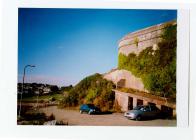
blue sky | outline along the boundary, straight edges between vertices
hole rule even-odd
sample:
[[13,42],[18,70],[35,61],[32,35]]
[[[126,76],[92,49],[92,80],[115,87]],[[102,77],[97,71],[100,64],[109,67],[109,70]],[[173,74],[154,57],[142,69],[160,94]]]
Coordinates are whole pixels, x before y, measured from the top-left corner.
[[177,18],[177,10],[136,10],[104,9],[53,9],[19,8],[18,27],[18,81],[22,82],[23,67],[28,64],[36,65],[36,68],[28,68],[26,71],[26,77],[25,82],[36,82],[41,83],[56,84],[60,86],[64,86],[77,83],[85,77],[95,73],[104,73],[109,71],[113,68],[117,68],[118,48],[118,42],[122,37],[131,32],[150,26],[175,19]]

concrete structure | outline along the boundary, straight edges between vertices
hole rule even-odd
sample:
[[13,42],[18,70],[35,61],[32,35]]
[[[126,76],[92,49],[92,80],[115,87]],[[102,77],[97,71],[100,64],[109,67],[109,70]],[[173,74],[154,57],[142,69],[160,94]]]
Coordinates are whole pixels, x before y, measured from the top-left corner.
[[167,26],[165,25],[171,24],[175,25],[176,23],[176,21],[171,21],[169,22],[168,22],[160,24],[143,29],[135,32],[133,32],[127,35],[120,40],[119,43],[118,53],[123,53],[121,54],[127,55],[131,53],[134,53],[138,55],[141,51],[149,47],[153,47],[155,51],[158,47],[158,43],[163,39],[161,38],[164,28]]
[[139,105],[145,105],[152,104],[156,105],[159,109],[165,112],[169,113],[170,116],[175,116],[176,112],[176,103],[169,100],[165,98],[156,96],[155,95],[151,95],[147,93],[137,92],[127,93],[116,90],[114,90],[115,94],[115,100],[121,108],[121,111],[125,111],[130,110]]
[[133,75],[130,71],[124,70],[113,69],[113,70],[105,74],[104,73],[104,78],[108,80],[113,81],[113,83],[115,83],[117,87],[121,88],[122,87],[136,89],[140,91],[144,91],[147,92],[149,91],[145,89],[144,86],[143,82],[142,82],[141,78],[138,78]]

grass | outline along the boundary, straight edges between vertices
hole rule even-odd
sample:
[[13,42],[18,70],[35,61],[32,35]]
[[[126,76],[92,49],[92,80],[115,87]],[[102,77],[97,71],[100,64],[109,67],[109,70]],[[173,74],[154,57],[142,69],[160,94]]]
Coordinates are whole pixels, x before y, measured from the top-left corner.
[[[48,95],[39,95],[38,100],[39,101],[43,100],[44,101],[48,101],[53,98],[54,99],[57,101],[59,101],[65,96],[62,94],[50,94]],[[23,102],[33,102],[37,101],[37,96],[33,96],[31,97],[27,97],[22,99]]]

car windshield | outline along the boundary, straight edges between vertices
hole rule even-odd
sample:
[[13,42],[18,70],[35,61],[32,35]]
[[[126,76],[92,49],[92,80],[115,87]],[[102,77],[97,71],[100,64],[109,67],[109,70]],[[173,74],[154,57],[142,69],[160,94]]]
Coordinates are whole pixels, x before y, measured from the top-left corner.
[[132,109],[134,110],[139,110],[143,107],[141,106],[136,106],[136,107]]
[[96,107],[94,105],[90,104],[88,104],[88,107],[92,109],[95,109]]
[[145,111],[146,113],[146,111],[150,111],[150,110],[149,106],[144,106],[140,108],[141,111]]

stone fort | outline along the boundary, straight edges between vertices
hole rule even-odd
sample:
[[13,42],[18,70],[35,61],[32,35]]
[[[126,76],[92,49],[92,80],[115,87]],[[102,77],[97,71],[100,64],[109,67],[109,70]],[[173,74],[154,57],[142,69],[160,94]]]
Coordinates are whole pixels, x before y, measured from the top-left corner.
[[[158,48],[158,43],[162,41],[162,34],[165,27],[166,29],[166,25],[175,25],[177,24],[175,20],[148,27],[125,35],[119,42],[118,45],[118,54],[123,54],[127,56],[131,53],[133,53],[137,55],[142,51],[151,46],[153,50],[159,49]],[[175,104],[173,103],[169,103],[164,99],[159,98],[155,97],[151,97],[149,98],[139,95],[123,93],[119,91],[115,90],[115,97],[119,104],[122,108],[120,110],[125,111],[135,106],[139,104],[145,104],[149,103],[156,104],[159,108],[164,107],[170,107],[173,112],[173,108],[175,111]],[[145,88],[143,83],[141,79],[135,76],[129,71],[121,69],[122,70],[116,69],[112,69],[111,71],[105,74],[104,73],[104,78],[112,81],[115,83],[117,87],[123,87],[128,88],[135,89],[142,92],[149,93],[149,91]],[[132,107],[130,108],[130,106],[130,101],[132,105]]]
[[[158,44],[162,39],[161,37],[164,29],[168,24],[173,25],[177,24],[176,23],[176,21],[168,21],[170,22],[163,23],[146,28],[135,32],[130,33],[125,36],[119,41],[118,46],[118,54],[122,53],[123,54],[127,56],[128,55],[131,53],[135,53],[137,55],[142,51],[149,47],[152,47],[154,51],[155,50],[158,49]],[[114,69],[104,75],[104,79],[105,78],[112,81],[118,85],[116,86],[123,86],[123,87],[136,89],[140,91],[148,92],[149,91],[145,89],[141,79],[137,77],[136,77],[130,72],[131,71]]]

